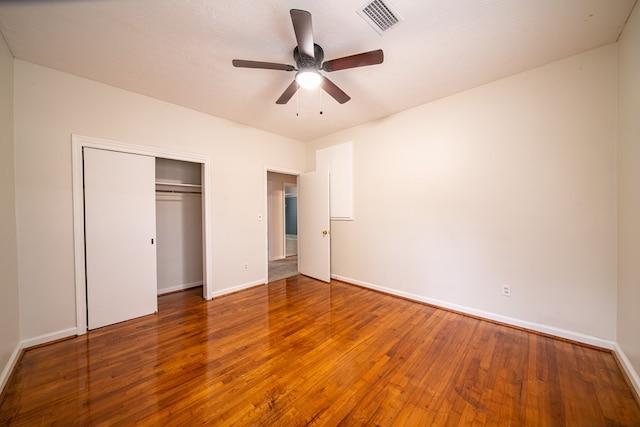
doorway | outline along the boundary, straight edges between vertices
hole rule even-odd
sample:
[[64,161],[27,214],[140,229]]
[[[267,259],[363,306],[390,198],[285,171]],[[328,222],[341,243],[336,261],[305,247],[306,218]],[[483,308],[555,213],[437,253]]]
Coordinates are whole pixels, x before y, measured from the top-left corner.
[[[305,173],[265,167],[265,175],[264,186],[265,194],[264,205],[267,216],[265,227],[266,240],[265,253],[266,264],[265,283],[271,282],[274,276],[269,274],[269,262],[286,260],[286,240],[284,216],[284,187],[276,183],[278,179],[285,179],[285,175],[291,184],[296,183],[297,191],[297,250],[296,269],[288,274],[300,274],[318,279],[327,282],[331,280],[331,254],[329,170],[323,170]],[[281,248],[276,251],[276,244]],[[278,214],[277,209],[283,212]]]
[[268,262],[267,283],[291,277],[298,274],[297,219],[297,174],[286,173],[267,170],[267,254]]
[[284,199],[284,211],[285,247],[285,256],[288,257],[297,256],[298,250],[298,220],[297,213],[298,209],[297,198],[297,185],[283,183]]

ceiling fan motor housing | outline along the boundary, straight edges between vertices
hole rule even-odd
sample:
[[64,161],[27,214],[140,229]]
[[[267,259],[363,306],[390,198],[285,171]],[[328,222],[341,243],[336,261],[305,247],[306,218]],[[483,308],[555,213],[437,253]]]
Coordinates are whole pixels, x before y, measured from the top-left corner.
[[321,46],[314,44],[314,58],[304,57],[300,55],[298,46],[295,47],[293,51],[293,56],[297,66],[298,70],[308,69],[310,68],[319,70],[321,66],[324,59],[324,52]]

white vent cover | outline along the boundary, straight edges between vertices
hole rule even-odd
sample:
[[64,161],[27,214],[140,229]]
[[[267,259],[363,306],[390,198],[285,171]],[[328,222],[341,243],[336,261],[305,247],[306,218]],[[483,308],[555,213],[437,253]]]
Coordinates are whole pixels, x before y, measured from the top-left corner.
[[394,7],[387,2],[386,3],[381,0],[374,0],[367,3],[356,12],[377,31],[381,35],[398,23],[404,21]]

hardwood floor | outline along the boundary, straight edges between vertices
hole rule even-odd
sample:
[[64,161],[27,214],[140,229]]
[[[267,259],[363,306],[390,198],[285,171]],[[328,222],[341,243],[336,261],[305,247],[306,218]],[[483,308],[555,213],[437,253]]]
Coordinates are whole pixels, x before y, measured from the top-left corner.
[[438,425],[587,426],[640,426],[640,410],[611,353],[490,323],[334,281],[330,285],[298,276],[209,301],[202,301],[199,288],[159,297],[159,313],[93,331],[86,335],[26,351],[5,389],[0,404],[0,425],[190,425],[194,424],[291,426],[314,425],[421,426]]

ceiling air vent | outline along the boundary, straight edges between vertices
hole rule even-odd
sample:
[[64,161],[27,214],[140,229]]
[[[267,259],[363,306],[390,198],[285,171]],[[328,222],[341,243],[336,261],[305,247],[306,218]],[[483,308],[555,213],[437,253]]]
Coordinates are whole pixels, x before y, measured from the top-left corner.
[[397,11],[388,3],[386,3],[381,0],[374,0],[367,3],[356,12],[367,22],[381,35],[398,23],[404,21]]

